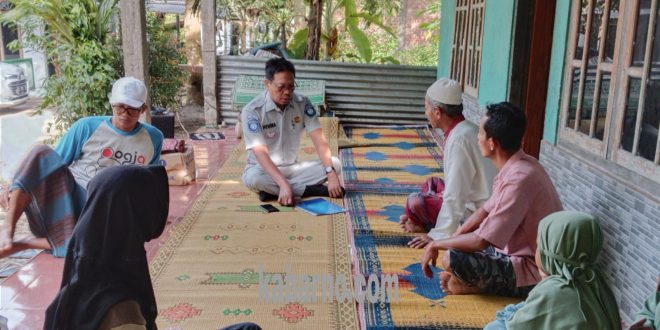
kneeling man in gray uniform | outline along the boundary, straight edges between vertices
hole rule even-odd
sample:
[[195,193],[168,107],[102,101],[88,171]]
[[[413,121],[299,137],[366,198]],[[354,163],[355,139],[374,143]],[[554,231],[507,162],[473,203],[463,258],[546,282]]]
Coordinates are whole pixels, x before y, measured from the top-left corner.
[[[296,197],[327,196],[338,198],[343,196],[343,189],[340,184],[338,176],[341,170],[341,164],[337,158],[332,156],[318,119],[318,113],[306,96],[295,93],[295,69],[292,63],[282,58],[274,58],[267,61],[265,70],[266,76],[264,82],[266,89],[263,94],[259,95],[244,107],[241,113],[241,121],[243,136],[248,154],[247,164],[242,177],[243,183],[250,189],[258,193],[261,201],[276,199],[283,205],[293,205]],[[315,146],[319,160],[299,163],[297,157],[303,131],[308,132]],[[322,184],[327,181],[327,186]]]

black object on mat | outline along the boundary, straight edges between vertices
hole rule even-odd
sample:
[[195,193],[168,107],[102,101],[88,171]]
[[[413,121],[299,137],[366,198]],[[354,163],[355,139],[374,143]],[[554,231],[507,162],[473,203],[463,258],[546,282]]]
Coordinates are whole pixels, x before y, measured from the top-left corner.
[[192,140],[220,140],[225,139],[225,135],[223,133],[217,132],[203,132],[201,133],[190,133],[189,135]]

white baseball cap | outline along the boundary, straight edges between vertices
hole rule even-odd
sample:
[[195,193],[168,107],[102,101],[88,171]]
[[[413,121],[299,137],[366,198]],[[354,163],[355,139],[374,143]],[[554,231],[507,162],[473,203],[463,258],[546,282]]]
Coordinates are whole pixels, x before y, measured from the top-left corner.
[[110,100],[110,104],[112,105],[120,103],[136,108],[140,107],[146,103],[147,93],[146,86],[142,81],[132,77],[125,77],[116,81],[113,85]]
[[462,104],[462,91],[461,87],[459,83],[451,79],[443,77],[439,79],[430,86],[427,90],[426,96],[433,101],[442,103],[448,105],[458,105]]

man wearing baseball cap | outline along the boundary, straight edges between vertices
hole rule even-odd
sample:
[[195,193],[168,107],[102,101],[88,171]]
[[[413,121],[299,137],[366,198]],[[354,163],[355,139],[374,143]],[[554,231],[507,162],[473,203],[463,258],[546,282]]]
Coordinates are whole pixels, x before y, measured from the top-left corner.
[[408,198],[405,209],[405,213],[400,219],[402,229],[408,232],[427,233],[429,234],[417,237],[408,244],[412,247],[421,248],[431,241],[450,237],[457,229],[461,220],[484,204],[491,194],[492,181],[496,171],[492,163],[481,155],[477,139],[479,129],[477,125],[464,118],[463,111],[461,86],[455,81],[447,78],[440,78],[427,89],[425,100],[425,113],[430,124],[433,128],[442,130],[444,137],[444,182],[439,178],[431,178],[425,182],[420,193],[413,193]]
[[[55,257],[63,257],[78,216],[86,199],[87,183],[101,170],[108,167],[128,164],[145,165],[160,165],[160,153],[164,136],[158,129],[150,125],[139,122],[140,115],[147,109],[146,101],[147,93],[146,87],[142,81],[131,77],[124,77],[114,82],[109,102],[112,108],[112,116],[95,116],[83,118],[75,122],[60,140],[54,150],[44,144],[34,147],[17,169],[12,183],[3,199],[7,213],[6,222],[0,225],[0,258],[28,248],[50,249]],[[13,237],[16,223],[24,211],[35,238],[17,241]]]

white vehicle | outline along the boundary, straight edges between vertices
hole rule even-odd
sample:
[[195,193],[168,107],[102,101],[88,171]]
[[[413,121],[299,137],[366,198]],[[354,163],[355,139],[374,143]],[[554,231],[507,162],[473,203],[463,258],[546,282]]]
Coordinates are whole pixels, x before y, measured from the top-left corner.
[[23,69],[16,65],[0,62],[0,103],[18,103],[27,99],[28,95],[28,84],[27,77]]

